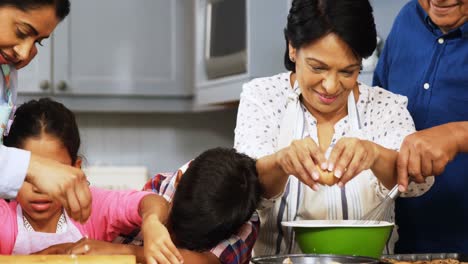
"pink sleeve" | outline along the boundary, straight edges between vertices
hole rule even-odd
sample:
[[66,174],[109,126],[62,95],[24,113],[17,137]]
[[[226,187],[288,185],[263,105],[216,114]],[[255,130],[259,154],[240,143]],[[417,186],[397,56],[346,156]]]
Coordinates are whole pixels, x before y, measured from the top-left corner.
[[2,228],[0,234],[0,254],[5,255],[9,255],[12,253],[13,249],[16,239],[17,231],[16,208],[17,203],[13,201],[9,203],[2,199],[0,199],[0,218],[2,222]]
[[128,234],[141,226],[142,220],[139,214],[139,205],[144,196],[151,194],[154,194],[151,192],[137,191],[125,191],[107,190],[95,188],[91,188],[92,198],[92,208],[91,215],[88,221],[83,225],[76,223],[76,225],[83,235],[87,235],[89,238],[106,241],[111,241],[120,234]]

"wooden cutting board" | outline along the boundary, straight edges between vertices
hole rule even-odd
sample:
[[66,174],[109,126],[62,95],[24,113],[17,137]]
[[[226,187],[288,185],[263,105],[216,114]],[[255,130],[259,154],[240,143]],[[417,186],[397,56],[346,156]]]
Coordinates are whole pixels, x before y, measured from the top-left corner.
[[0,263],[5,264],[45,264],[43,263],[52,264],[135,264],[136,262],[135,256],[131,255],[101,255],[97,256],[83,255],[19,255],[3,256],[3,254],[0,258]]

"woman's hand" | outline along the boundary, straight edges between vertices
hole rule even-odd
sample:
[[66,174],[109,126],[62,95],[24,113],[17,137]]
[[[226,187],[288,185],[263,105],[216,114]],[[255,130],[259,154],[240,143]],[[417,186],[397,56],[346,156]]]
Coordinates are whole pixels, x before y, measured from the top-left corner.
[[142,229],[144,241],[144,252],[145,258],[148,264],[158,263],[159,264],[176,264],[183,263],[183,259],[182,256],[172,241],[168,231],[166,227],[160,222],[158,216],[154,215],[149,215],[143,219]]
[[340,138],[332,150],[328,162],[328,170],[334,172],[335,177],[340,178],[338,186],[342,187],[351,179],[363,171],[371,168],[374,164],[379,156],[379,147],[373,142],[356,138]]
[[55,199],[59,200],[66,210],[69,216],[77,221],[84,223],[88,218],[91,212],[91,194],[87,180],[84,174],[80,169],[70,166],[65,165],[55,161],[37,156],[32,154],[25,181],[29,182],[36,187],[42,192],[46,193]]
[[286,175],[295,175],[300,181],[317,191],[318,189],[317,181],[319,181],[319,172],[315,164],[319,164],[322,169],[326,169],[326,160],[324,155],[321,151],[319,147],[313,139],[309,137],[299,140],[295,140],[287,147],[281,150],[276,153],[276,161],[279,165]]

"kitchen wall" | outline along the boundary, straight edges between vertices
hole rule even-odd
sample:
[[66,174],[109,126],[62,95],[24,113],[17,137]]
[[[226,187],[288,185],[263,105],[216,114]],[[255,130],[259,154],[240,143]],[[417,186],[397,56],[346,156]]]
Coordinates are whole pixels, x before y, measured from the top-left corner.
[[235,121],[237,109],[230,109],[221,111],[196,113],[172,114],[77,114],[77,121],[81,132],[82,144],[81,153],[85,158],[85,165],[143,165],[148,167],[150,174],[163,171],[172,171],[201,152],[209,148],[218,146],[233,147]]
[[378,34],[385,40],[390,31],[394,20],[400,10],[409,0],[370,0],[371,5],[372,3],[374,13],[374,17]]
[[[166,114],[162,113],[152,114],[78,114],[77,116],[82,138],[82,147],[81,152],[86,158],[85,165],[143,165],[148,167],[150,174],[161,171],[172,171],[204,150],[217,146],[224,146],[229,147],[233,145],[236,109],[222,111],[195,113],[173,114]],[[374,8],[374,14],[379,35],[384,39],[389,32],[395,16],[407,0],[370,0]]]

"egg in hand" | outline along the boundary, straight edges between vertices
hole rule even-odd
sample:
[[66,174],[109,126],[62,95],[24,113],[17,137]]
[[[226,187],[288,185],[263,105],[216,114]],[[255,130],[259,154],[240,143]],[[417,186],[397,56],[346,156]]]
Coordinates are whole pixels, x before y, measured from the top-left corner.
[[331,186],[335,184],[339,181],[339,178],[335,177],[333,171],[324,170],[323,171],[319,165],[316,165],[316,167],[319,173],[320,174],[319,179],[317,182],[323,185],[326,185]]

